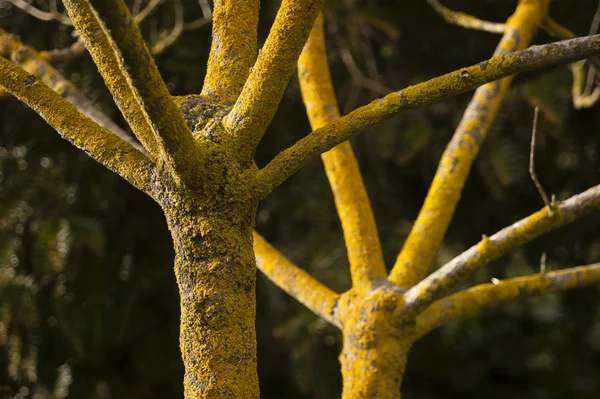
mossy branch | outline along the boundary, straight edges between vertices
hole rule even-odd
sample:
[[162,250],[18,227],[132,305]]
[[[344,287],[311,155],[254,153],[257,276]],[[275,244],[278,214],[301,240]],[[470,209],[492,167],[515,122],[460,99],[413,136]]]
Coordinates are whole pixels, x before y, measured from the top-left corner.
[[133,185],[142,191],[150,194],[150,179],[154,169],[154,164],[146,156],[126,142],[79,112],[76,107],[31,74],[4,58],[0,56],[0,87],[28,105],[41,116],[66,139],[87,153],[97,161],[123,177]]
[[559,292],[592,285],[600,283],[600,263],[577,267],[548,273],[516,278],[500,281],[496,283],[483,284],[475,286],[434,302],[421,314],[416,319],[415,335],[419,337],[440,326],[488,307],[515,300],[527,298],[553,292]]
[[356,110],[319,128],[276,156],[269,164],[258,172],[256,194],[264,197],[314,157],[332,148],[367,128],[395,115],[405,109],[416,108],[429,103],[474,89],[484,84],[518,73],[535,70],[559,64],[567,63],[597,55],[600,51],[600,34],[537,46],[524,50],[496,57],[472,66],[464,68],[390,94]]
[[99,109],[77,89],[73,83],[61,74],[38,52],[33,48],[24,44],[15,36],[10,34],[0,28],[0,55],[10,58],[15,63],[32,75],[39,79],[63,97],[76,106],[80,112],[112,132],[125,141],[130,144],[141,152],[146,153],[145,149],[127,133],[122,129],[109,117]]
[[[353,284],[359,288],[368,290],[376,279],[385,278],[387,273],[383,260],[383,256],[373,212],[351,144],[347,141],[322,154],[322,159],[333,194],[337,210],[343,229]],[[317,19],[298,62],[298,74],[303,99],[312,128],[317,129],[340,116],[328,65],[323,27],[322,13]]]
[[256,148],[267,127],[275,114],[289,80],[296,67],[296,63],[323,3],[323,0],[283,0],[267,39],[261,50],[241,93],[229,115],[224,120],[225,127],[237,138],[240,147],[238,151],[242,160],[246,161],[252,159]]
[[524,244],[543,234],[563,226],[600,207],[600,184],[557,204],[553,204],[551,210],[546,207],[535,213],[501,230],[490,237],[484,237],[481,241],[446,264],[406,292],[404,296],[404,306],[401,313],[416,315],[434,301],[444,295],[450,288],[476,270]]
[[138,137],[151,155],[158,155],[180,176],[194,174],[199,157],[199,150],[181,113],[173,101],[135,22],[122,0],[71,0],[63,2],[75,26],[83,38],[87,48],[97,65],[117,104],[123,102],[122,108],[136,107],[135,117],[128,121],[135,133],[144,132]]
[[234,102],[240,93],[256,59],[257,51],[257,30],[260,0],[230,0],[215,2],[212,27],[212,43],[202,93],[217,102]]
[[292,263],[283,255],[273,247],[258,233],[254,231],[254,249],[257,267],[275,284],[320,317],[341,329],[340,323],[336,316],[335,312],[339,299],[339,295],[316,280],[306,272]]
[[[423,205],[389,276],[390,281],[408,289],[417,283],[427,275],[432,262],[435,257],[451,221],[473,163],[498,111],[512,80],[512,76],[482,86],[477,89],[440,161],[435,175]],[[520,0],[514,14],[507,20],[505,32],[495,51],[494,56],[499,56],[527,48],[530,44],[537,28],[547,15],[549,5],[549,1],[539,1],[533,2]]]

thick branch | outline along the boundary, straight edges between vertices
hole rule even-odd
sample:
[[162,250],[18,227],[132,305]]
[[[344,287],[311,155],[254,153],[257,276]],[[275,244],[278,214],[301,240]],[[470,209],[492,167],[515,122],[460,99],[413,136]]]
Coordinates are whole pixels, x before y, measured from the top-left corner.
[[234,102],[241,92],[245,82],[256,59],[257,49],[257,30],[260,0],[222,0],[215,2],[213,17],[211,50],[207,67],[207,72],[202,90],[202,94],[209,97],[217,102]]
[[231,133],[239,138],[240,144],[239,154],[243,160],[249,160],[253,158],[254,151],[266,129],[273,117],[281,100],[289,79],[295,68],[296,63],[324,0],[284,0],[281,5],[268,37],[233,109],[225,119],[225,125]]
[[[426,198],[418,216],[389,276],[389,280],[405,288],[410,288],[426,276],[444,237],[460,198],[472,164],[495,118],[509,86],[513,76],[481,86],[477,89],[442,157]],[[538,26],[544,19],[548,11],[549,1],[538,1],[534,2],[521,0],[514,14],[508,19],[504,33],[495,51],[494,56],[500,56],[529,47]]]
[[28,105],[41,116],[65,138],[84,151],[97,161],[123,177],[136,187],[146,193],[150,193],[150,179],[154,169],[154,165],[147,157],[114,134],[80,113],[76,107],[29,73],[4,58],[0,56],[0,87]]
[[574,61],[596,55],[600,52],[600,34],[538,46],[534,46],[522,51],[495,57],[483,62],[409,87],[376,100],[316,130],[276,156],[266,167],[259,171],[257,191],[259,195],[265,196],[299,169],[313,157],[330,149],[365,129],[395,115],[405,109],[416,108],[434,101],[453,96],[473,89],[484,84],[518,73],[539,69],[550,66]]
[[528,217],[521,220],[507,227],[490,237],[484,237],[480,242],[461,254],[433,273],[405,293],[405,304],[402,313],[417,314],[434,301],[442,296],[455,284],[480,267],[485,265],[514,249],[549,231],[556,229],[567,224],[600,207],[600,184],[553,206],[550,211],[546,207]]
[[307,273],[292,263],[273,247],[260,235],[254,231],[254,248],[257,267],[275,284],[320,317],[334,325],[341,328],[339,321],[336,317],[335,312],[339,298],[339,295],[320,283]]
[[[116,102],[125,101],[124,107],[140,107],[145,123],[149,125],[154,135],[153,139],[144,135],[144,141],[140,140],[144,145],[149,144],[148,150],[152,155],[151,148],[155,151],[157,146],[162,159],[179,175],[196,173],[194,166],[199,157],[199,151],[185,120],[174,103],[143,40],[140,32],[122,0],[91,0],[92,9],[85,0],[71,0],[64,2],[74,24],[84,39],[87,48],[97,64],[109,88],[113,88]],[[128,94],[123,88],[114,87],[127,84],[131,90]],[[126,98],[120,98],[117,94],[125,94]],[[131,127],[136,131],[139,125]]]
[[417,317],[415,331],[417,338],[436,328],[449,322],[466,316],[484,308],[518,299],[522,299],[551,292],[558,292],[593,285],[600,283],[600,263],[567,269],[549,273],[504,280],[497,283],[483,284],[470,288],[434,302],[422,314]]

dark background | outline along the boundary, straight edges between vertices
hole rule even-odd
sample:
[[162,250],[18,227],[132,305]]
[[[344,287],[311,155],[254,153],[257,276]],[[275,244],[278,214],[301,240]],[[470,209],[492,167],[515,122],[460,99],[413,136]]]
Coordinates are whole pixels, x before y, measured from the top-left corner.
[[[181,398],[183,370],[178,349],[178,297],[172,269],[173,252],[167,228],[159,206],[63,140],[33,112],[13,98],[0,99],[0,398]],[[526,398],[530,399],[595,398],[600,397],[600,291],[594,287],[557,295],[549,295],[488,310],[441,328],[419,341],[411,352],[403,386],[403,398]],[[540,106],[536,167],[538,176],[548,192],[563,199],[599,183],[599,108],[574,111],[570,96],[571,74],[566,66],[517,76],[474,167],[444,244],[435,260],[438,267],[480,239],[541,208],[543,203],[527,173],[533,106]],[[330,62],[341,109],[349,110],[381,95],[386,88],[398,89],[490,57],[500,37],[448,25],[422,0],[328,0],[326,10]],[[418,212],[440,156],[472,94],[467,94],[402,114],[352,139],[375,213],[388,267],[392,265]],[[259,371],[263,398],[340,398],[341,380],[337,358],[341,345],[341,335],[258,274]],[[349,288],[348,268],[342,234],[321,162],[313,161],[261,203],[255,228],[283,253],[339,293]],[[550,270],[600,261],[599,212],[515,251],[474,275],[465,285],[538,272],[541,252],[546,251]],[[155,60],[174,95],[200,92],[210,45],[210,27],[184,33],[183,37]],[[259,167],[311,130],[301,100],[297,79],[293,77],[277,114],[256,156]],[[39,21],[6,2],[0,2],[0,26],[42,51],[72,44],[71,28],[58,23]],[[84,55],[56,66],[116,121],[125,126],[88,55]],[[587,34],[598,3],[594,0],[554,0],[550,15],[579,35]],[[448,0],[443,4],[494,21],[504,21],[514,10],[517,0]],[[167,33],[174,20],[168,1],[141,25],[150,42]],[[260,37],[264,42],[279,2],[262,1]],[[374,91],[362,86],[340,56],[347,51]],[[186,22],[201,16],[197,0],[184,0]],[[536,43],[553,41],[545,32],[538,33]]]

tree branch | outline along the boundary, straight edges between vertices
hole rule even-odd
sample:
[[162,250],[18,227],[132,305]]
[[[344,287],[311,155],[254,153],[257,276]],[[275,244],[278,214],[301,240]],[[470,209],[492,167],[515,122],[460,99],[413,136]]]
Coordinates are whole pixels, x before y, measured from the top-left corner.
[[[333,194],[337,210],[343,229],[353,284],[360,289],[369,290],[374,280],[387,277],[374,216],[358,165],[350,143],[346,141],[321,155]],[[317,19],[298,61],[298,75],[303,99],[312,128],[316,129],[339,117],[339,110],[328,67],[323,25],[323,17],[321,13]]]
[[242,160],[249,160],[253,159],[254,152],[261,138],[272,119],[278,107],[290,77],[296,67],[296,63],[324,0],[283,0],[265,44],[262,48],[238,99],[229,115],[224,120],[225,127],[238,138],[240,147],[238,151]]
[[[141,132],[139,139],[151,155],[158,153],[163,160],[180,176],[190,176],[197,172],[195,167],[199,158],[199,150],[181,113],[173,101],[167,89],[133,19],[122,0],[89,0],[72,0],[64,2],[74,24],[84,39],[87,48],[97,65],[117,103],[122,102],[124,108],[133,107],[135,103],[140,109],[132,120],[135,124],[131,126],[135,133]],[[124,85],[128,86],[129,90],[125,89]],[[149,125],[150,130],[145,125]]]
[[78,147],[82,149],[98,162],[120,175],[140,190],[150,194],[150,180],[154,170],[154,164],[140,152],[108,130],[100,126],[80,113],[76,107],[29,73],[4,58],[0,56],[0,86],[5,90],[25,103],[41,116],[66,139]]
[[207,68],[207,72],[202,90],[202,94],[209,97],[217,102],[234,102],[239,95],[247,79],[257,54],[257,31],[260,0],[225,0],[215,2],[213,13],[212,42]]
[[63,97],[76,106],[79,111],[103,127],[109,130],[144,154],[146,154],[145,149],[127,133],[119,127],[116,123],[100,110],[88,99],[66,78],[61,74],[34,49],[24,44],[15,36],[10,34],[0,28],[0,56],[10,56],[11,60],[32,75],[39,79]]
[[405,314],[417,314],[431,303],[445,294],[454,284],[463,279],[477,269],[545,233],[563,226],[600,207],[600,184],[553,206],[550,212],[547,207],[507,227],[490,237],[484,237],[481,241],[446,264],[406,292],[404,296],[405,304],[401,312]]
[[491,33],[496,33],[503,34],[506,27],[506,25],[501,23],[497,23],[481,20],[471,15],[462,12],[454,11],[444,6],[437,0],[426,0],[431,6],[446,22],[466,28],[484,31]]
[[[432,262],[435,257],[451,221],[473,163],[485,138],[495,118],[513,77],[510,77],[484,85],[477,89],[440,161],[439,165],[423,205],[389,276],[390,281],[407,289],[411,287],[427,275]],[[514,14],[507,20],[505,32],[495,51],[493,56],[502,56],[528,47],[538,26],[548,13],[549,1],[539,1],[535,2],[520,0]]]
[[420,337],[438,327],[452,321],[466,316],[484,308],[515,300],[541,295],[545,293],[566,291],[575,288],[579,288],[600,283],[600,263],[567,269],[549,273],[511,279],[489,284],[483,284],[475,286],[434,302],[421,314],[417,317],[415,331],[416,337]]
[[257,266],[270,280],[321,318],[340,328],[341,325],[335,314],[339,297],[340,296],[316,280],[303,270],[293,264],[274,248],[258,233],[254,231],[254,248]]
[[534,46],[522,51],[494,57],[481,63],[455,71],[419,84],[414,85],[376,100],[316,130],[276,156],[269,164],[258,172],[256,194],[264,197],[299,169],[313,157],[330,149],[367,128],[395,115],[405,109],[416,108],[429,103],[465,92],[487,83],[518,73],[574,61],[596,55],[600,52],[600,34],[538,46]]

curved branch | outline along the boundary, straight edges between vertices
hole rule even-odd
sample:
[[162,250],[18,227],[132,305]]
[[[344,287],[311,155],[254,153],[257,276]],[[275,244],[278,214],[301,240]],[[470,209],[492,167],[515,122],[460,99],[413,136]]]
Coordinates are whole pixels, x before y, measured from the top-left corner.
[[258,233],[254,231],[254,248],[257,267],[275,284],[320,317],[341,329],[341,325],[335,314],[339,298],[339,295],[320,283],[307,273],[292,263],[273,247]]
[[254,152],[267,127],[275,114],[289,80],[296,66],[297,61],[323,3],[323,0],[283,0],[267,39],[261,50],[241,93],[229,115],[224,120],[224,124],[228,131],[237,137],[240,147],[238,151],[242,160],[249,160],[253,159]]
[[469,29],[473,29],[487,32],[501,34],[505,32],[506,25],[502,23],[497,23],[481,20],[471,15],[449,9],[443,5],[437,0],[426,0],[432,7],[446,22]]
[[51,21],[55,20],[65,25],[71,26],[72,24],[71,20],[66,16],[57,12],[49,12],[43,11],[35,7],[31,4],[23,0],[8,0],[14,5],[19,8],[26,12],[32,16],[40,20],[47,21]]
[[[473,162],[476,158],[480,148],[497,114],[506,93],[512,81],[513,75],[501,80],[486,84],[477,89],[440,161],[439,165],[423,205],[389,276],[390,281],[405,288],[410,288],[426,276],[441,244],[459,201]],[[527,48],[533,39],[534,33],[547,14],[550,1],[529,2],[521,0],[518,5],[514,14],[508,19],[503,36],[494,52],[494,56],[499,56]]]
[[78,147],[82,149],[98,162],[120,175],[140,190],[150,194],[150,180],[154,170],[154,164],[140,152],[108,130],[100,126],[80,113],[76,107],[29,73],[4,58],[0,56],[0,87],[28,105],[41,116],[66,139]]
[[211,49],[207,67],[207,71],[201,94],[205,95],[218,102],[234,102],[239,95],[247,79],[257,54],[257,31],[260,0],[229,0],[215,2],[213,17]]
[[[351,144],[347,141],[321,155],[334,197],[336,207],[343,229],[353,284],[359,288],[368,290],[376,279],[385,278],[387,273],[383,260],[383,256],[373,212]],[[339,117],[339,110],[332,83],[327,58],[322,13],[317,19],[298,62],[298,74],[303,100],[313,129],[316,129]]]
[[518,73],[539,69],[550,66],[574,61],[596,55],[600,52],[600,34],[533,47],[517,52],[495,57],[481,63],[455,71],[409,87],[376,100],[314,131],[278,155],[258,173],[256,190],[258,196],[265,196],[314,157],[330,149],[367,128],[395,115],[405,109],[416,108],[429,103],[465,92],[487,83]]
[[570,290],[600,283],[600,263],[577,267],[548,273],[505,280],[495,283],[478,285],[434,302],[421,314],[417,317],[415,331],[417,338],[444,324],[468,315],[484,308],[515,300],[536,296],[546,293]]
[[501,230],[490,237],[484,236],[483,240],[449,262],[407,291],[404,295],[405,302],[401,312],[405,314],[417,314],[434,301],[442,296],[455,284],[479,268],[545,233],[563,226],[600,207],[600,184],[557,204],[552,204],[550,212],[547,207]]

